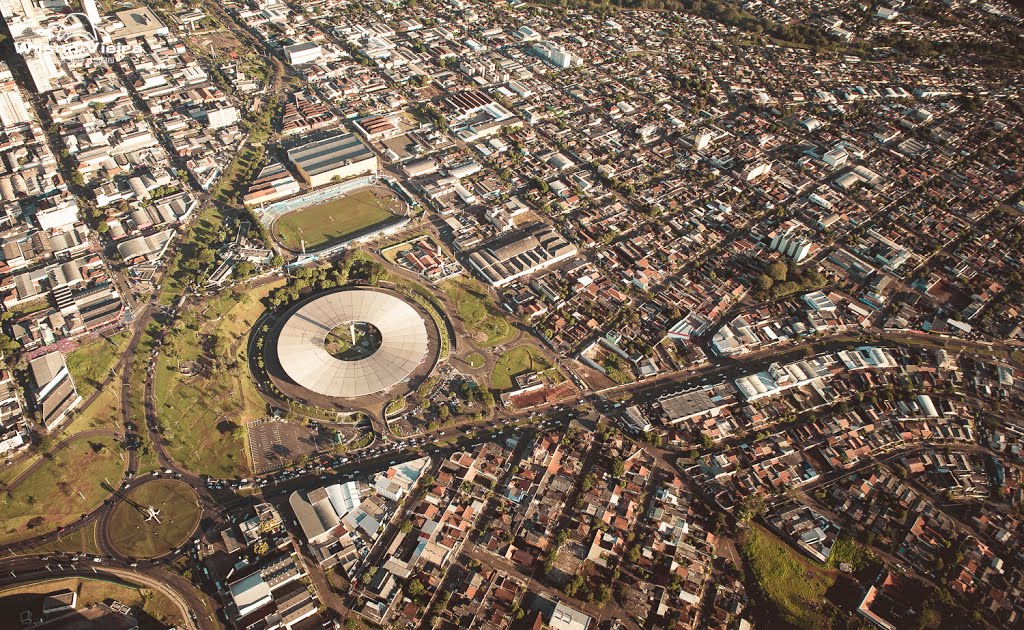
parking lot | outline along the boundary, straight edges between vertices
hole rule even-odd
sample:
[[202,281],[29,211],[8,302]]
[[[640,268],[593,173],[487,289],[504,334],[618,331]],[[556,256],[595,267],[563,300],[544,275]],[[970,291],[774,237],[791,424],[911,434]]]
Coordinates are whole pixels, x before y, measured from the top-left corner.
[[318,436],[318,431],[297,423],[290,423],[277,420],[267,420],[249,425],[249,440],[253,462],[256,474],[263,474],[296,461],[304,455],[312,456],[321,451],[332,449],[333,445],[330,441]]

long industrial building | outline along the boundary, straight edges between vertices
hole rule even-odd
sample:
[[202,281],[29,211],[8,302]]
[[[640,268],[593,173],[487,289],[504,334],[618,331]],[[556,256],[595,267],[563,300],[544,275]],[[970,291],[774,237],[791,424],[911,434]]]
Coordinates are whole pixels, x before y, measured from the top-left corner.
[[566,239],[548,224],[536,223],[490,241],[469,255],[469,263],[492,286],[498,287],[572,257],[578,253],[577,247]]
[[342,180],[374,172],[378,167],[377,155],[354,134],[342,132],[321,140],[314,141],[291,149],[287,152],[288,158],[305,182],[312,187],[324,185],[335,179]]

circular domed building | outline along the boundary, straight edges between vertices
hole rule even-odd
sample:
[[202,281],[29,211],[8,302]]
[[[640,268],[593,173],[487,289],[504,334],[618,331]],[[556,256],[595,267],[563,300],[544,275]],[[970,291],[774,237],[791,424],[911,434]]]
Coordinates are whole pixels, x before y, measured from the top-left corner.
[[323,405],[325,399],[351,399],[381,394],[430,373],[439,351],[438,333],[429,315],[397,293],[376,288],[361,287],[345,289],[319,295],[299,304],[287,313],[279,326],[272,352],[279,370],[268,370],[283,393],[312,404]]

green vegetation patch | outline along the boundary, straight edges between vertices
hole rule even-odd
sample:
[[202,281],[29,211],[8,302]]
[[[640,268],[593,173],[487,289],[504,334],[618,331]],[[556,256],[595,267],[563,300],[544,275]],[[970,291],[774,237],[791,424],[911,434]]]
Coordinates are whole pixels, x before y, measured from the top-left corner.
[[314,205],[291,212],[278,219],[273,225],[276,240],[282,245],[292,250],[300,250],[304,238],[306,250],[314,249],[350,236],[391,219],[394,215],[390,209],[397,201],[393,195],[384,195],[379,189],[364,189],[337,199]]
[[[202,510],[197,505],[197,495],[188,485],[180,481],[161,479],[140,486],[130,491],[126,499],[116,505],[110,520],[109,538],[114,547],[122,554],[135,558],[151,558],[163,556],[186,541],[198,525]],[[155,519],[147,520],[147,509],[151,506],[160,512]]]
[[404,398],[397,398],[393,400],[386,406],[384,414],[385,416],[389,416],[402,412],[406,407],[406,399]]
[[[245,423],[265,415],[266,404],[251,382],[247,366],[247,345],[251,328],[264,310],[261,300],[273,289],[283,284],[283,280],[251,290],[239,286],[238,293],[227,290],[188,309],[169,333],[156,365],[156,408],[171,456],[181,465],[193,471],[219,477],[248,476],[248,466],[245,454]],[[201,366],[197,374],[184,374],[180,366],[192,362]]]
[[110,494],[106,487],[106,480],[115,485],[123,478],[127,457],[117,444],[110,438],[76,440],[47,460],[19,485],[0,497],[0,511],[4,516],[0,530],[0,544],[50,531],[77,520],[79,516],[92,510]]
[[514,384],[513,377],[525,372],[542,372],[552,367],[539,350],[533,346],[523,345],[511,349],[499,357],[492,372],[491,384],[494,389],[503,390],[512,388]]
[[467,356],[466,361],[470,366],[472,368],[476,369],[484,366],[485,362],[485,357],[478,352],[474,352]]
[[124,331],[109,337],[101,337],[76,349],[67,355],[66,360],[68,369],[74,380],[79,393],[83,398],[87,398],[98,389],[114,366],[122,357],[131,337],[128,331]]
[[765,598],[774,606],[776,614],[786,627],[819,628],[827,625],[822,609],[826,594],[836,580],[823,570],[797,556],[795,551],[790,549],[759,527],[755,526],[750,529],[742,549]]
[[161,304],[168,305],[177,300],[190,284],[198,283],[202,278],[203,274],[211,271],[215,260],[215,249],[217,244],[223,241],[226,236],[224,217],[214,205],[200,213],[194,225],[185,235],[178,250],[168,260],[168,264],[159,298]]
[[56,553],[83,553],[97,555],[102,554],[95,539],[98,521],[94,520],[86,525],[69,533],[62,535],[60,539],[51,539],[33,547],[26,554],[41,555]]
[[178,608],[163,594],[113,579],[95,579],[74,577],[39,581],[0,591],[0,618],[14,620],[25,610],[32,610],[36,618],[40,617],[43,599],[46,594],[58,590],[67,589],[78,592],[78,610],[102,601],[108,603],[115,600],[131,607],[141,630],[147,630],[178,625],[182,620]]
[[492,301],[483,285],[476,281],[468,278],[458,278],[444,282],[440,286],[443,292],[455,303],[458,314],[471,334],[481,343],[491,346],[507,342],[514,334],[514,329],[504,315]]
[[855,571],[859,571],[876,562],[875,558],[869,550],[854,540],[846,536],[840,536],[836,541],[833,546],[827,563],[830,568],[839,568],[839,565],[843,563],[849,564]]
[[76,409],[72,415],[72,421],[64,427],[60,434],[62,437],[66,435],[73,435],[80,432],[95,429],[117,429],[121,422],[120,399],[120,374],[115,380],[117,384],[111,383],[111,385],[101,390],[89,407]]

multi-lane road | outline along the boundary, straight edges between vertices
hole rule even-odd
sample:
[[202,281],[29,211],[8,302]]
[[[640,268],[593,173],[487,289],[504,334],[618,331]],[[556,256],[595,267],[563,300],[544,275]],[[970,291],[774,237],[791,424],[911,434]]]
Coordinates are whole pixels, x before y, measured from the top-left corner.
[[[621,405],[617,400],[628,395],[631,404],[649,404],[668,394],[760,371],[776,361],[787,361],[804,355],[812,342],[750,353],[738,359],[717,359],[715,363],[601,391],[586,391],[576,399],[558,404],[545,404],[523,412],[499,408],[492,417],[482,422],[435,430],[402,440],[380,440],[367,447],[342,456],[321,454],[300,470],[275,473],[257,480],[254,496],[239,494],[237,480],[209,480],[178,466],[168,454],[156,412],[153,372],[147,368],[144,384],[144,419],[132,418],[132,388],[140,386],[131,379],[144,329],[153,320],[153,309],[148,303],[139,307],[131,341],[117,368],[121,371],[121,404],[124,435],[128,439],[147,430],[160,471],[137,478],[139,459],[137,450],[130,448],[124,478],[109,490],[112,496],[76,522],[57,531],[29,538],[2,549],[7,556],[0,560],[1,585],[57,575],[128,572],[120,577],[137,582],[157,580],[163,590],[174,590],[173,599],[196,627],[212,627],[214,605],[208,596],[165,566],[177,553],[161,558],[142,560],[122,556],[109,539],[109,523],[114,506],[129,491],[161,477],[179,478],[196,490],[202,513],[200,521],[213,531],[233,513],[263,499],[284,508],[291,491],[334,482],[367,477],[393,463],[424,455],[442,456],[455,450],[518,433],[522,425],[538,423],[545,427],[563,423],[592,409],[602,413],[616,413]],[[815,352],[832,351],[872,342],[910,344],[990,357],[995,349],[1009,357],[1008,348],[983,342],[966,342],[913,333],[883,332],[867,340],[845,336],[822,337],[812,341]],[[30,555],[33,548],[88,525],[96,520],[96,541],[101,553],[98,561],[93,557],[81,557],[76,564],[65,558]],[[657,448],[659,459],[671,465],[678,453]],[[67,438],[55,446],[56,450],[89,432]],[[198,621],[190,619],[194,610]]]

